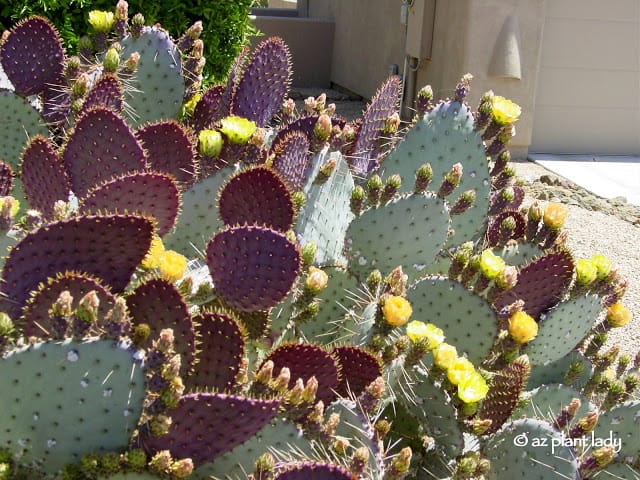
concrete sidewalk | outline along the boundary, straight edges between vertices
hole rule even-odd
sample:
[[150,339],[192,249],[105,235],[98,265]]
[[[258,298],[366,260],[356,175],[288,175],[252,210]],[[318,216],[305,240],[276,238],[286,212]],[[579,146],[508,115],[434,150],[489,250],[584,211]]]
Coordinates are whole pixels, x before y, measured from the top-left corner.
[[606,198],[624,197],[628,203],[640,206],[640,157],[636,156],[575,155],[529,154],[529,159],[549,170],[592,192],[597,195]]

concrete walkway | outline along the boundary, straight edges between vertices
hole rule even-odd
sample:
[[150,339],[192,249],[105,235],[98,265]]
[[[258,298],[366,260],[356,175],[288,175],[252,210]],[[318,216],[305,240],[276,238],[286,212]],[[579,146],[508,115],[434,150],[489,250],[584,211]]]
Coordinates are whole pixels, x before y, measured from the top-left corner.
[[529,159],[551,171],[590,191],[599,196],[606,198],[624,197],[628,203],[640,206],[640,157],[634,156],[573,155],[529,154]]

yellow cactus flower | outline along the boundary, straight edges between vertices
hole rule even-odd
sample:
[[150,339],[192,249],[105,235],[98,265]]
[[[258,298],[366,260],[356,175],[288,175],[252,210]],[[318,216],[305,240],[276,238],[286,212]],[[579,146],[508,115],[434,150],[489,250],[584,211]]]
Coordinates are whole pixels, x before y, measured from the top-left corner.
[[622,303],[618,301],[613,304],[608,308],[606,317],[609,324],[614,328],[622,327],[631,321],[632,315],[629,309],[625,307]]
[[590,260],[592,264],[596,267],[597,271],[597,276],[598,280],[602,280],[606,278],[609,274],[611,270],[612,265],[610,260],[606,256],[602,254],[597,253],[593,254]]
[[182,255],[172,250],[167,250],[160,256],[159,263],[157,267],[160,273],[161,277],[167,281],[172,283],[177,281],[183,277],[187,267],[187,259]]
[[220,131],[226,136],[230,143],[235,144],[243,144],[247,143],[257,129],[256,123],[252,121],[235,115],[231,115],[221,120],[221,124]]
[[594,265],[592,261],[587,259],[580,259],[576,261],[575,269],[576,275],[576,282],[580,285],[588,285],[594,282],[598,277],[598,269],[596,265]]
[[203,95],[196,93],[191,96],[187,102],[185,102],[182,108],[182,114],[188,116],[192,116],[195,110],[196,106],[201,99]]
[[149,250],[142,262],[142,268],[149,269],[158,268],[160,261],[161,256],[164,254],[165,250],[162,240],[160,237],[155,236],[152,240]]
[[222,135],[217,130],[211,130],[205,129],[200,132],[198,136],[199,148],[199,152],[203,155],[208,157],[215,158],[221,153],[223,145]]
[[96,32],[105,33],[109,32],[115,24],[115,16],[113,12],[94,10],[89,12],[88,16],[88,20],[90,24]]
[[457,350],[456,347],[446,343],[442,343],[437,347],[433,350],[434,360],[435,365],[440,368],[444,370],[448,370],[451,366],[458,358]]
[[506,267],[505,261],[500,257],[496,255],[489,249],[482,251],[480,259],[480,269],[482,273],[486,278],[490,279],[494,279],[500,275]]
[[412,342],[416,342],[424,338],[426,338],[428,342],[428,347],[430,351],[437,347],[443,342],[445,337],[442,329],[432,324],[426,324],[420,321],[413,321],[408,323],[406,329],[406,334]]
[[457,395],[462,401],[469,404],[477,402],[485,398],[489,390],[489,388],[484,378],[478,372],[473,372],[459,383]]
[[491,101],[492,111],[492,115],[495,122],[500,125],[507,125],[513,123],[518,120],[521,113],[521,107],[515,103],[501,96],[494,96]]
[[307,277],[305,283],[305,288],[313,294],[317,294],[324,290],[327,286],[328,282],[328,276],[326,272],[318,268],[311,266],[309,268]]
[[518,311],[509,318],[508,325],[508,330],[511,336],[517,343],[522,344],[529,342],[537,336],[538,330],[538,324],[532,317],[525,312],[521,311]]
[[453,385],[457,385],[463,382],[470,376],[476,372],[475,368],[471,362],[467,358],[463,357],[459,357],[453,361],[447,370],[447,377]]
[[412,314],[412,308],[409,302],[404,297],[398,296],[389,296],[383,303],[382,310],[385,321],[391,326],[396,327],[406,324]]
[[559,230],[563,226],[567,216],[568,212],[565,206],[557,203],[550,203],[545,206],[543,217],[543,221],[546,226],[554,230]]

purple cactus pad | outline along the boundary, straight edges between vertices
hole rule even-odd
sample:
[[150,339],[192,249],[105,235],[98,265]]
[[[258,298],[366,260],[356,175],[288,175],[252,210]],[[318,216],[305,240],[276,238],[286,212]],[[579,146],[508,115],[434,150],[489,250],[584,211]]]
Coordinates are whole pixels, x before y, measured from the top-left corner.
[[235,318],[229,314],[221,312],[206,312],[194,320],[197,326],[198,337],[201,343],[200,350],[197,354],[197,365],[194,373],[185,379],[185,385],[189,390],[210,389],[229,392],[234,386],[243,359],[245,343],[241,329]]
[[150,338],[156,338],[162,329],[167,328],[173,329],[174,335],[174,348],[181,356],[182,363],[181,368],[181,375],[184,375],[190,371],[194,363],[196,347],[196,337],[195,330],[188,307],[176,286],[162,279],[150,279],[136,288],[126,299],[127,305],[134,325],[143,323],[148,325],[151,330]]
[[10,165],[0,160],[0,196],[6,196],[10,195],[12,189],[13,183],[13,171]]
[[90,188],[123,174],[144,170],[146,166],[144,150],[122,117],[108,109],[104,107],[94,107],[79,118],[74,131],[69,137],[64,149],[63,158],[67,171],[70,176],[74,193],[79,197],[85,196]]
[[[523,214],[517,211],[504,211],[492,219],[487,231],[488,246],[491,247],[498,245],[505,244],[510,240],[517,240],[523,238],[525,235],[527,222]],[[509,218],[513,219],[515,223],[515,228],[511,231],[506,231],[502,226],[502,222]]]
[[254,435],[277,415],[281,403],[280,399],[262,400],[217,393],[200,393],[186,395],[181,398],[177,407],[171,411],[172,423],[168,434],[158,437],[142,437],[143,447],[150,456],[161,450],[169,450],[174,458],[191,458],[196,468],[204,463],[210,462],[220,455],[243,443]]
[[340,346],[334,348],[332,352],[333,356],[338,359],[342,378],[340,383],[336,391],[341,397],[349,397],[350,395],[357,398],[364,392],[366,387],[378,377],[382,375],[382,371],[380,363],[376,356],[361,348],[353,346]]
[[265,167],[253,167],[240,172],[231,178],[222,188],[219,197],[219,211],[221,220],[228,226],[249,224],[265,226],[283,232],[289,230],[293,224],[295,212],[291,195],[282,179],[272,169]]
[[207,90],[195,107],[191,122],[195,133],[205,129],[210,128],[217,122],[229,114],[228,105],[224,104],[225,85],[215,85]]
[[301,131],[291,131],[287,135],[278,138],[277,142],[272,145],[270,152],[273,156],[273,169],[280,174],[289,187],[292,192],[302,191],[310,169],[309,155],[310,143],[305,133]]
[[43,91],[48,87],[59,83],[63,70],[64,51],[56,29],[47,19],[40,17],[31,17],[20,22],[11,29],[7,37],[0,46],[0,61],[7,76],[13,85],[16,92],[24,96],[34,95]]
[[301,256],[298,246],[287,239],[285,235],[270,229],[256,226],[244,226],[228,228],[218,233],[211,239],[206,248],[207,262],[216,291],[229,306],[240,311],[256,311],[265,310],[274,306],[284,299],[291,289],[301,268]]
[[31,292],[37,289],[41,283],[61,272],[70,271],[82,272],[98,278],[114,292],[120,292],[124,290],[136,268],[148,252],[150,246],[154,228],[153,221],[143,217],[131,215],[106,215],[102,216],[80,216],[46,225],[29,233],[10,250],[2,274],[2,290],[3,298],[0,307],[12,318],[18,318]]
[[490,204],[490,214],[497,214],[505,210],[516,210],[520,208],[525,196],[525,192],[523,187],[515,185],[511,186],[513,190],[513,199],[509,201],[505,200],[502,195],[502,191],[495,192],[491,195]]
[[116,112],[120,113],[123,108],[123,89],[116,75],[109,73],[102,75],[87,94],[84,101],[80,114],[81,115],[94,107],[101,106],[106,107]]
[[336,465],[312,462],[303,462],[299,463],[294,463],[284,464],[278,467],[274,480],[357,480],[358,477],[342,466]]

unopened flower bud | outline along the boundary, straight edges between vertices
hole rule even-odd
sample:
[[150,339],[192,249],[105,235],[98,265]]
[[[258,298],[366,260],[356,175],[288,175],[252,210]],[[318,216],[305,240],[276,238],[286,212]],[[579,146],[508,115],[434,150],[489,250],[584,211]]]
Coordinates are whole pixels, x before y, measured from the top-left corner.
[[274,362],[268,359],[260,368],[257,373],[255,380],[260,383],[264,385],[268,384],[272,381],[273,375],[274,366]]
[[221,133],[215,130],[209,130],[205,129],[200,132],[198,137],[199,143],[199,152],[204,156],[214,158],[218,157],[222,150],[223,142]]
[[329,115],[325,114],[321,114],[318,118],[314,127],[314,136],[319,140],[323,142],[328,140],[331,134],[332,126],[331,119]]
[[273,382],[272,388],[277,391],[285,391],[288,387],[291,377],[290,369],[286,367],[283,367],[278,375]]
[[103,62],[103,67],[106,72],[115,72],[118,70],[120,61],[120,55],[116,48],[112,48],[114,47],[108,49],[104,57]]
[[305,282],[305,288],[312,294],[316,295],[322,291],[327,287],[328,281],[328,277],[327,273],[320,269],[315,267],[311,266]]
[[395,112],[385,120],[385,124],[383,128],[383,133],[390,135],[397,133],[399,127],[401,122],[399,114]]
[[193,461],[189,458],[185,458],[176,461],[172,464],[170,474],[179,479],[185,479],[189,477],[193,473],[194,467]]

